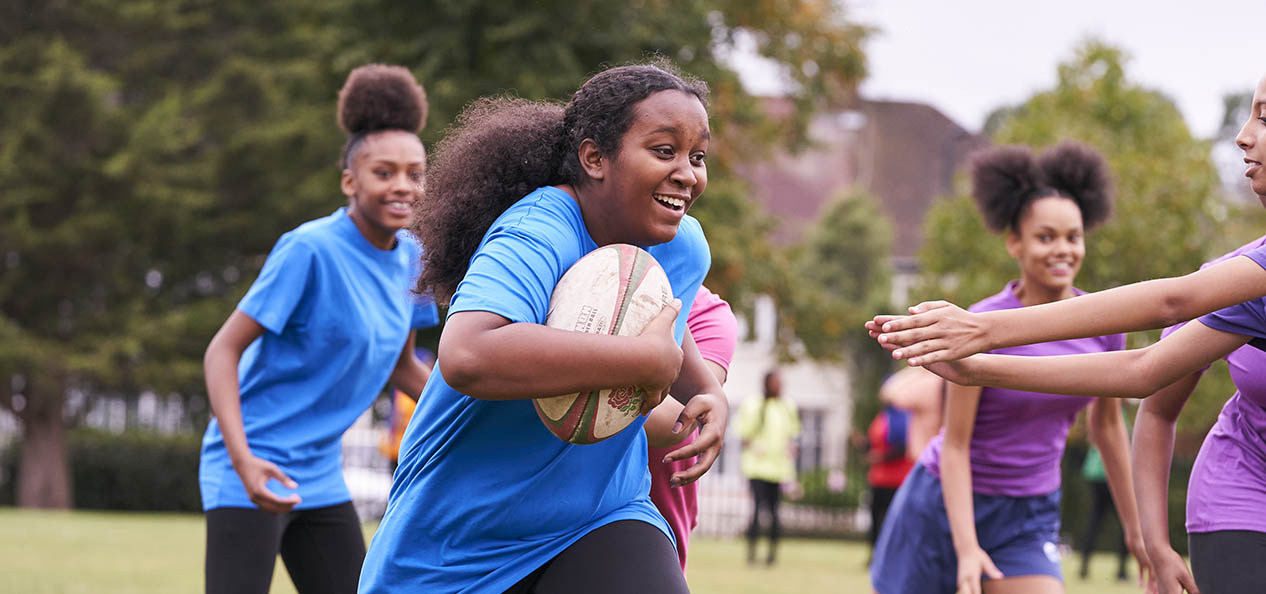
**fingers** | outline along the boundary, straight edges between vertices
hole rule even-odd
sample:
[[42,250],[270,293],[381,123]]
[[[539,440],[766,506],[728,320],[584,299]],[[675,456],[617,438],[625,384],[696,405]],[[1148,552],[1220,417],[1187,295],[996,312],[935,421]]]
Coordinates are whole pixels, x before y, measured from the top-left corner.
[[653,328],[666,327],[671,332],[682,306],[681,299],[674,299],[663,307],[663,309],[648,323],[643,333],[647,333]]
[[958,585],[958,594],[981,594],[982,591],[979,576],[971,575],[960,578]]
[[996,566],[987,555],[984,559],[983,568],[985,574],[992,579],[1002,579],[1004,575]]
[[279,467],[269,461],[264,468],[265,474],[270,478],[274,478],[290,489],[295,489],[298,487],[297,483],[285,474]]
[[1197,586],[1192,575],[1189,571],[1183,571],[1178,576],[1178,580],[1182,587],[1190,594],[1200,594],[1199,588]]
[[639,414],[643,416],[650,414],[652,410],[660,404],[667,395],[667,390],[646,390],[642,400]]
[[942,300],[937,300],[933,301],[927,301],[908,308],[908,311],[912,314],[917,314],[945,307],[952,306],[950,302]]
[[664,459],[665,463],[697,456],[696,463],[689,468],[675,473],[670,478],[670,487],[678,487],[696,480],[708,471],[720,454],[723,444],[723,428],[717,423],[711,423],[695,421],[700,423],[700,432],[698,437],[692,442],[669,453]]
[[288,489],[298,489],[298,484],[288,476],[275,464],[265,460],[259,459],[259,473],[256,483],[248,486],[248,493],[252,502],[256,503],[262,510],[274,513],[281,513],[288,512],[302,500],[296,492],[282,498],[266,487],[269,479],[275,479]]

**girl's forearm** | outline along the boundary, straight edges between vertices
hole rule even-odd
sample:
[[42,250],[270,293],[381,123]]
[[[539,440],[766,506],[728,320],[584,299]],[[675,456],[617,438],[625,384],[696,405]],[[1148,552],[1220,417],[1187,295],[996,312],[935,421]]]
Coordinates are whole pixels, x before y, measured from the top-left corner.
[[970,464],[968,451],[963,448],[946,444],[941,451],[941,477],[944,501],[952,536],[953,545],[956,551],[964,551],[973,549],[979,545],[975,527]]
[[439,365],[447,383],[455,389],[472,397],[490,400],[524,399],[642,384],[647,381],[647,370],[655,370],[661,364],[659,351],[641,337],[596,335],[560,330],[529,323],[512,323],[493,329],[470,333],[458,342],[446,342],[447,335],[441,339]]
[[1141,538],[1140,522],[1134,487],[1131,477],[1131,467],[1128,437],[1119,402],[1100,399],[1094,405],[1096,412],[1091,420],[1091,438],[1101,455],[1108,484],[1125,533],[1126,541]]
[[1144,400],[1140,407],[1135,423],[1132,453],[1132,471],[1141,528],[1145,546],[1149,552],[1172,549],[1168,529],[1168,489],[1177,415],[1198,382],[1200,374],[1194,372]]

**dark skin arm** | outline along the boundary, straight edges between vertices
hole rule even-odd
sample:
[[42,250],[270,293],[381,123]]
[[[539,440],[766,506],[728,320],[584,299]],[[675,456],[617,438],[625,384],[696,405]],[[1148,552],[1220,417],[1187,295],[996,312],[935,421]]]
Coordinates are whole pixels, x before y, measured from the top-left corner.
[[676,300],[650,322],[640,336],[634,337],[586,334],[551,328],[539,324],[511,322],[500,315],[479,311],[459,312],[449,317],[439,343],[439,360],[443,361],[445,380],[456,390],[474,398],[489,400],[525,399],[604,389],[621,385],[635,385],[647,393],[642,412],[646,413],[659,403],[682,369],[682,350],[673,337],[673,324],[681,303]]
[[231,462],[251,500],[265,511],[276,513],[287,512],[301,501],[297,493],[282,498],[265,487],[269,479],[276,479],[292,490],[298,486],[273,463],[253,455],[247,441],[241,411],[241,397],[238,379],[238,367],[242,352],[266,330],[248,315],[235,309],[208,345],[204,358],[204,371],[211,408],[219,424]]
[[688,331],[683,341],[684,355],[680,375],[670,388],[674,399],[685,405],[672,428],[672,433],[684,435],[692,425],[699,427],[699,435],[693,442],[668,454],[664,459],[665,463],[698,456],[695,464],[688,469],[674,473],[670,479],[670,487],[677,487],[696,480],[710,468],[720,454],[729,417],[728,401],[716,376],[701,356],[692,337]]
[[415,354],[416,331],[410,331],[389,380],[390,384],[400,390],[407,396],[416,401],[424,388],[430,376],[430,368],[417,358]]

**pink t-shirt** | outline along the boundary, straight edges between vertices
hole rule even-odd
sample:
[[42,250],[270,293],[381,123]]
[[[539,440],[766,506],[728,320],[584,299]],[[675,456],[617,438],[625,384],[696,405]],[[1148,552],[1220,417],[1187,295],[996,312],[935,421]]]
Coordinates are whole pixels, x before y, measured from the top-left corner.
[[[1094,398],[1028,392],[990,387],[981,390],[969,451],[973,493],[1018,497],[1044,495],[1060,488],[1060,466],[1069,429],[1079,411],[1089,404]],[[1124,349],[1125,335],[1116,335],[1059,341],[999,349],[991,352],[1008,355],[1043,356],[1094,353]],[[977,312],[1019,308],[1024,306],[1014,295],[1015,282],[1011,282],[999,293],[972,306],[970,311]],[[944,427],[923,451],[920,461],[934,476],[940,478],[940,458],[945,432]]]
[[[697,435],[696,431],[676,445],[663,448],[650,447],[648,452],[649,468],[652,480],[650,495],[651,500],[665,518],[676,536],[679,559],[684,573],[686,563],[689,534],[697,523],[697,483],[691,483],[675,489],[669,487],[669,482],[673,473],[686,469],[694,464],[695,458],[682,459],[666,464],[662,462],[665,455],[694,441]],[[703,359],[718,364],[727,371],[734,352],[737,339],[737,323],[728,304],[705,287],[701,287],[688,314],[687,325]]]
[[[1189,534],[1227,530],[1266,531],[1266,464],[1266,383],[1266,352],[1247,344],[1225,357],[1237,391],[1225,404],[1217,420],[1203,442],[1189,478],[1186,509],[1186,527]],[[1200,318],[1200,322],[1214,329],[1255,337],[1262,336],[1266,331],[1261,322],[1265,299],[1256,299]],[[1266,243],[1266,236],[1208,263],[1205,267],[1245,254],[1266,268],[1262,252]],[[1164,337],[1176,330],[1176,326],[1165,330]]]

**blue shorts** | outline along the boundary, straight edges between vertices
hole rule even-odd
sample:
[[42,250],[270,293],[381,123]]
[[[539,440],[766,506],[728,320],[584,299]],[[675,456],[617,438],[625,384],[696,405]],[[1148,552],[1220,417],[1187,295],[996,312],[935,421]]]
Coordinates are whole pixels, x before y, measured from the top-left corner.
[[[957,561],[943,499],[941,482],[919,463],[909,474],[895,496],[880,532],[870,569],[872,587],[881,594],[955,593],[956,589]],[[1063,580],[1058,547],[1060,490],[1048,494],[1026,497],[973,494],[974,515],[979,544],[1006,577],[1048,575]]]

